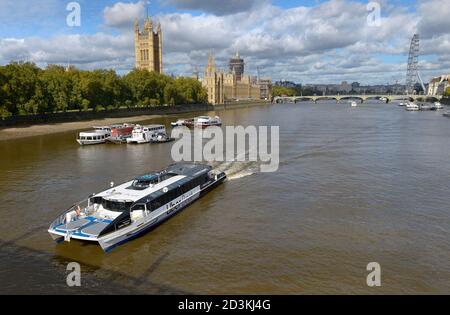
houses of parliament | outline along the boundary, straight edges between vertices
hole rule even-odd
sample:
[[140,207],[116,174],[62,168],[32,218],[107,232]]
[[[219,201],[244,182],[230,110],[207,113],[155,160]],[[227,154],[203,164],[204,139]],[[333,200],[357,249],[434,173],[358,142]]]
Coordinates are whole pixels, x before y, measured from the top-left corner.
[[136,60],[135,65],[136,69],[143,69],[156,72],[162,74],[163,72],[163,62],[162,58],[163,54],[162,47],[162,31],[160,22],[159,21],[155,27],[150,17],[144,20],[144,26],[141,32],[139,22],[136,18],[134,25],[135,51],[135,56]]
[[[204,78],[200,80],[203,86],[208,91],[208,99],[209,103],[214,105],[234,101],[251,99],[255,100],[264,99],[270,99],[272,95],[272,84],[271,79],[267,79],[261,80],[254,77],[244,75],[245,64],[243,59],[238,54],[230,59],[229,68],[227,72],[217,70],[215,64],[213,54],[209,55],[207,65],[204,74]],[[136,18],[134,25],[135,51],[135,68],[151,71],[163,74],[163,64],[162,29],[159,21],[155,26],[150,18],[146,18],[142,31],[140,28],[139,22]]]

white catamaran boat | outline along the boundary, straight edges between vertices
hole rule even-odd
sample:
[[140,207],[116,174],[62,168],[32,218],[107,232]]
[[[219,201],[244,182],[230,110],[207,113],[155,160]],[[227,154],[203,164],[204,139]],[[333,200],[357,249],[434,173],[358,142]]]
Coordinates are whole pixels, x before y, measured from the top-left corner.
[[88,145],[101,144],[106,142],[111,136],[111,127],[107,126],[104,126],[100,127],[93,127],[95,131],[85,132],[81,132],[78,137],[77,142],[81,145]]
[[166,134],[166,130],[164,125],[154,125],[146,126],[136,125],[136,126],[133,131],[132,134],[131,138],[128,138],[127,141],[128,144],[142,144],[146,143],[155,142],[157,139],[158,135],[162,133]]
[[76,240],[98,243],[105,252],[109,251],[118,246],[139,236],[168,219],[224,181],[226,177],[225,173],[215,173],[210,166],[197,164],[182,163],[172,165],[160,172],[148,174],[90,197],[85,201],[75,205],[55,220],[51,225],[48,230],[53,239],[58,242]]

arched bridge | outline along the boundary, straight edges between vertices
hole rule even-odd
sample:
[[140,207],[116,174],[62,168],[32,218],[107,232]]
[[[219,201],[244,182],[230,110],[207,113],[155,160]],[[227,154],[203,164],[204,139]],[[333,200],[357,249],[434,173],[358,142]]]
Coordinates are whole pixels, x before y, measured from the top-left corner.
[[312,101],[315,103],[322,100],[334,100],[338,103],[344,100],[352,100],[359,99],[363,103],[368,100],[373,99],[384,99],[388,103],[394,101],[406,100],[413,101],[440,101],[442,98],[442,96],[411,95],[347,95],[329,95],[327,96],[291,96],[293,97],[283,96],[275,97],[273,101],[274,103],[291,102],[296,103],[302,101]]

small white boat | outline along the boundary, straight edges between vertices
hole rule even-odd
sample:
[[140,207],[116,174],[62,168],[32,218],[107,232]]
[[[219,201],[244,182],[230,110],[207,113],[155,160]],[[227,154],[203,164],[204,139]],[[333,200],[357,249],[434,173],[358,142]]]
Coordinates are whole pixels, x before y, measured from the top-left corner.
[[403,107],[407,105],[407,103],[403,102],[401,102],[397,105]]
[[158,135],[162,133],[166,134],[166,130],[164,125],[152,125],[146,126],[136,125],[132,133],[131,137],[127,139],[127,143],[130,144],[143,144],[153,142],[157,140]]
[[172,122],[171,125],[173,128],[184,126],[187,126],[189,124],[189,120],[187,119],[179,119],[175,122]]
[[79,138],[78,136],[77,142],[81,145],[92,145],[105,143],[111,136],[111,127],[107,126],[102,126],[104,127],[93,127],[94,131],[87,132],[83,132],[79,133]]
[[405,109],[408,111],[419,111],[420,109],[420,108],[417,104],[410,102],[408,104],[407,102]]
[[434,105],[435,109],[440,110],[438,109],[442,109],[445,107],[439,102],[435,102]]
[[357,107],[358,106],[356,102],[355,101],[351,101],[351,103],[350,101],[351,107]]
[[421,111],[428,111],[435,110],[435,109],[432,105],[426,104],[420,104],[419,107]]
[[201,116],[194,119],[194,126],[200,128],[206,128],[212,126],[221,126],[222,124],[221,118],[217,116],[213,117],[205,116]]
[[165,133],[160,133],[156,135],[156,139],[151,142],[154,143],[166,143],[170,142],[175,141],[175,139],[170,137],[170,136]]

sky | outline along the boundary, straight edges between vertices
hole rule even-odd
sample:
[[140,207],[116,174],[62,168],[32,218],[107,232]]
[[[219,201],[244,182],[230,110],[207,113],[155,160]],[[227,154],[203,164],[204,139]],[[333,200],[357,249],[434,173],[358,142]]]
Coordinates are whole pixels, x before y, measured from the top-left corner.
[[[208,52],[214,52],[218,68],[226,69],[229,58],[238,51],[245,60],[247,74],[256,74],[259,67],[261,76],[269,76],[276,80],[287,80],[305,84],[310,83],[334,83],[358,81],[363,84],[405,83],[407,60],[411,38],[416,32],[421,36],[420,70],[425,82],[434,76],[450,73],[450,0],[376,0],[372,1],[356,0],[135,0],[124,1],[104,0],[42,0],[38,1],[20,0],[0,0],[0,66],[15,60],[31,61],[44,68],[49,64],[74,65],[83,69],[111,68],[122,74],[129,72],[134,65],[133,22],[135,18],[143,19],[148,13],[155,20],[161,21],[163,33],[163,54],[165,73],[177,75],[191,75],[195,69],[202,72],[206,64]],[[80,26],[67,25],[68,5],[71,1],[78,3],[80,8]],[[379,16],[372,10],[375,6],[379,7]]]

